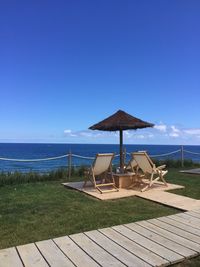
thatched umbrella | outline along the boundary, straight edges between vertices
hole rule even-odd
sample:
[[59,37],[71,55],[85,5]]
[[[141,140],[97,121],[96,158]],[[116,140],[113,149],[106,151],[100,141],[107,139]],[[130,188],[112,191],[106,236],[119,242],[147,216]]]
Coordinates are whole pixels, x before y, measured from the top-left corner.
[[122,171],[124,166],[123,153],[123,130],[127,130],[131,129],[135,130],[141,128],[152,127],[155,125],[154,124],[143,121],[137,118],[132,116],[121,110],[118,110],[117,112],[105,119],[96,124],[88,128],[92,130],[112,131],[119,131],[120,135],[120,167]]

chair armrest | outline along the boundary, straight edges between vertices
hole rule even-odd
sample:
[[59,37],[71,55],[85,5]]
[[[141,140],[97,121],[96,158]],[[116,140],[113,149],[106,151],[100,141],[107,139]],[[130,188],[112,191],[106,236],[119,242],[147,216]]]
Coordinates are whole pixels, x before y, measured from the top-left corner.
[[165,168],[167,166],[165,165],[160,165],[162,166],[158,166],[157,169],[161,170]]

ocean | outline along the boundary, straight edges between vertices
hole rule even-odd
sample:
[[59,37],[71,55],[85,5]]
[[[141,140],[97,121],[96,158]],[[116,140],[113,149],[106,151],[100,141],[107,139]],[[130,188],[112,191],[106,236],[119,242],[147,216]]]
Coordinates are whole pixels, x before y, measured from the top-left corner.
[[[2,160],[2,158],[17,159],[40,159],[56,157],[68,154],[70,152],[74,155],[86,157],[94,157],[98,153],[108,153],[113,152],[119,155],[119,145],[115,144],[114,145],[110,144],[32,144],[6,143],[0,143],[0,171],[5,172],[12,172],[16,171],[25,172],[33,171],[40,172],[48,172],[63,167],[63,168],[67,167],[68,162],[68,158],[66,157],[58,159],[46,161],[28,162],[22,162]],[[169,155],[163,156],[158,155],[169,153],[180,150],[181,146],[175,145],[123,145],[127,153],[136,151],[147,151],[150,155],[154,156],[158,156],[154,158],[165,159],[165,158],[176,159],[181,159],[181,151]],[[200,162],[200,146],[184,146],[184,159],[192,159],[193,161]],[[72,165],[75,166],[89,165],[92,163],[92,159],[86,159],[74,156],[72,156]],[[119,158],[120,157],[116,157],[114,163],[118,165]],[[127,154],[126,161],[129,159],[129,155]]]

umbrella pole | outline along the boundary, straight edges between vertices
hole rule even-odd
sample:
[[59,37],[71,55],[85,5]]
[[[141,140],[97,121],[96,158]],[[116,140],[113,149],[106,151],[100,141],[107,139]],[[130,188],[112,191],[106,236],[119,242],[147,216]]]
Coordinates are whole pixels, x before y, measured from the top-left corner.
[[120,170],[122,174],[124,170],[124,166],[123,153],[123,132],[124,131],[120,130]]

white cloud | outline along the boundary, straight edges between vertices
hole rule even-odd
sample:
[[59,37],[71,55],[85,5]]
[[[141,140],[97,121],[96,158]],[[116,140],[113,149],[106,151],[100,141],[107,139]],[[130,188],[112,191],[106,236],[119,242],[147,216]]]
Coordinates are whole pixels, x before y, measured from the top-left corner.
[[81,136],[86,137],[93,137],[94,135],[93,134],[89,132],[84,131],[82,132],[77,133]]
[[173,132],[169,133],[170,138],[171,137],[175,137],[176,138],[180,136],[177,132]]
[[160,125],[155,125],[154,128],[159,131],[162,132],[166,132],[167,128],[168,127],[164,124],[158,124]]
[[64,135],[66,136],[75,137],[78,135],[74,133],[73,133],[71,129],[66,129],[65,131],[64,129]]
[[[135,143],[136,144],[145,144],[143,143],[150,144],[199,144],[200,140],[200,128],[182,128],[179,126],[174,124],[168,125],[161,122],[154,126],[154,128],[150,128],[140,129],[137,131],[129,130],[123,131],[124,137],[124,143],[131,144]],[[64,130],[65,141],[69,142],[86,143],[117,143],[119,142],[119,132],[99,131],[84,130],[82,131],[74,131],[70,129]]]
[[184,132],[185,133],[189,135],[194,135],[199,136],[200,134],[200,128],[192,128],[190,129],[185,129]]
[[133,133],[130,132],[132,131],[124,131],[123,133],[126,139],[127,138],[132,138],[133,137]]
[[176,126],[172,125],[171,128],[173,133],[180,133],[181,132]]
[[136,134],[138,135],[135,135],[135,138],[140,139],[145,139],[145,135],[140,134]]
[[71,129],[67,129],[63,131],[65,132],[64,133],[65,137],[69,138],[70,137],[76,137],[82,140],[86,139],[85,140],[105,138],[118,136],[119,135],[113,132],[109,133],[111,132],[95,131],[86,130],[82,131],[72,131]]
[[176,127],[176,126],[173,125],[171,126],[170,127],[171,132],[169,134],[170,137],[175,137],[176,138],[180,136],[181,134],[181,130]]
[[148,134],[148,136],[147,134],[148,138],[153,138],[155,136],[152,134]]
[[69,134],[73,131],[71,129],[67,129],[65,130],[64,131],[65,134]]

